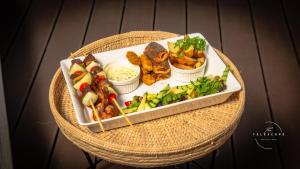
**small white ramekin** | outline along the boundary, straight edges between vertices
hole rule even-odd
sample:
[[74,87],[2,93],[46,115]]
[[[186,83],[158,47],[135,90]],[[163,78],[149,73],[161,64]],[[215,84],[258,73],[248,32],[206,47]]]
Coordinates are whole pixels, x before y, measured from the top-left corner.
[[104,66],[104,70],[106,73],[108,69],[112,67],[116,67],[123,66],[130,67],[137,72],[137,76],[133,78],[127,80],[121,81],[110,80],[108,77],[108,81],[112,84],[114,89],[119,93],[117,94],[124,94],[129,93],[136,89],[137,88],[139,84],[140,70],[139,66],[136,66],[126,62],[113,62]]
[[180,82],[186,83],[188,82],[197,80],[197,78],[202,76],[204,75],[207,62],[207,58],[205,58],[205,62],[200,67],[190,70],[186,70],[177,68],[171,64],[170,60],[168,61],[171,69],[171,77]]

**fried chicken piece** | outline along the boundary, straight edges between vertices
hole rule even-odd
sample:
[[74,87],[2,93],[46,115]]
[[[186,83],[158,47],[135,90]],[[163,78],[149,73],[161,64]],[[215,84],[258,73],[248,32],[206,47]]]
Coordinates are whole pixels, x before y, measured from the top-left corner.
[[146,47],[144,51],[144,54],[150,58],[150,59],[154,59],[159,53],[163,52],[167,52],[167,50],[161,45],[155,42],[150,42],[152,43],[149,43]]
[[142,67],[141,66],[142,75],[146,74],[150,74],[151,72],[152,71],[148,71]]
[[152,71],[153,70],[152,61],[148,58],[149,57],[143,54],[141,56],[141,64],[143,69],[147,71]]
[[156,74],[156,81],[162,80],[166,79],[170,77],[170,74]]
[[163,62],[161,63],[154,62],[153,65],[153,72],[157,74],[169,74],[170,72],[171,71],[169,66],[167,62]]
[[154,62],[161,63],[167,60],[169,56],[170,55],[166,52],[161,52],[157,54],[153,59]]
[[128,51],[126,55],[126,56],[130,63],[132,63],[132,64],[140,66],[141,64],[141,58],[135,53],[131,51]]
[[151,85],[156,82],[156,78],[154,74],[145,74],[142,76],[142,80],[145,84],[150,85]]

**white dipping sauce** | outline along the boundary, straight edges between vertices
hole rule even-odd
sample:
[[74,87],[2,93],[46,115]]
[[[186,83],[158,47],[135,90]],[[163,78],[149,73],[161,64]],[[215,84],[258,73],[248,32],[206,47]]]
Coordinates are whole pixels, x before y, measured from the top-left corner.
[[124,66],[120,66],[118,67],[111,67],[108,69],[107,70],[107,76],[110,80],[119,81],[125,81],[133,78],[137,76],[138,74],[133,68]]

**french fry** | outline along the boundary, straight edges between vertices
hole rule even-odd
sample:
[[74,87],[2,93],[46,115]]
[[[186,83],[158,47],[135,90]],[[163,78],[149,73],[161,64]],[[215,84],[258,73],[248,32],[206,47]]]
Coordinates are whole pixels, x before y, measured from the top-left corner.
[[192,56],[200,58],[204,58],[205,56],[203,51],[195,51],[194,49],[194,55]]
[[197,60],[194,59],[186,56],[182,57],[180,57],[176,58],[176,61],[180,64],[191,66],[194,66],[196,64]]
[[187,70],[195,69],[193,67],[182,64],[176,63],[172,64],[177,68]]

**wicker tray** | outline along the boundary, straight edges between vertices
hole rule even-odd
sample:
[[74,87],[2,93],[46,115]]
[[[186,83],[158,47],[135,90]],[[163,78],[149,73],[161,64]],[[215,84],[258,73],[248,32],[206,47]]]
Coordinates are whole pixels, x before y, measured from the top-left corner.
[[[51,83],[49,93],[49,100],[52,113],[62,133],[71,141],[80,148],[103,159],[116,163],[138,167],[152,167],[172,165],[186,162],[206,155],[221,146],[231,135],[235,129],[243,112],[245,100],[245,90],[243,81],[237,69],[231,61],[223,54],[220,51],[216,50],[218,54],[229,67],[242,86],[242,90],[232,95],[225,103],[200,109],[171,116],[142,123],[130,127],[126,127],[108,131],[103,133],[95,133],[91,131],[85,126],[81,126],[77,123],[75,115],[66,85],[60,68],[54,76]],[[178,36],[176,34],[165,32],[158,32],[141,31],[137,32],[131,32],[102,39],[85,46],[69,56],[73,57],[115,49],[158,40]]]

